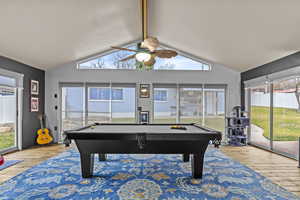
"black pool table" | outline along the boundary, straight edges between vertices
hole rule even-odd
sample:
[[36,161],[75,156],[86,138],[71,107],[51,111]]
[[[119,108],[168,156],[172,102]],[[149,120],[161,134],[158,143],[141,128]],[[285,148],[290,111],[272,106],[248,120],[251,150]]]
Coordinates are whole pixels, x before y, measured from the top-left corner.
[[205,128],[195,124],[176,124],[186,128],[186,130],[178,129],[170,129],[175,124],[103,124],[97,123],[81,128],[75,130],[65,131],[66,139],[70,141],[74,139],[80,153],[81,163],[82,177],[87,178],[93,175],[94,154],[99,154],[99,160],[104,162],[106,158],[106,154],[183,154],[183,162],[188,162],[189,160],[190,154],[192,154],[192,174],[193,178],[202,178],[204,154],[210,141],[212,141],[216,147],[218,147],[222,138],[221,132],[207,128]]

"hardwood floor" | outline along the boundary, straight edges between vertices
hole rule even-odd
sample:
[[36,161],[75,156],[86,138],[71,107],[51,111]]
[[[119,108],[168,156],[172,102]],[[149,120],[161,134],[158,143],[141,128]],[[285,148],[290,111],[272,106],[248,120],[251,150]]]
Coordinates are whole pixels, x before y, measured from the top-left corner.
[[284,157],[252,146],[240,147],[223,146],[221,149],[223,153],[235,160],[243,164],[264,176],[291,192],[292,192],[300,197],[300,168],[298,168],[298,161]]
[[[283,187],[297,195],[300,196],[300,168],[297,167],[297,161],[266,151],[251,146],[241,147],[222,146],[221,151],[235,160],[238,161],[273,181]],[[32,167],[33,166],[38,164],[51,157],[55,156],[60,153],[68,149],[61,145],[49,145],[51,146],[39,147],[35,147],[22,151],[12,153],[5,155],[5,159],[20,159],[24,160],[24,161],[6,169],[0,171],[0,183],[1,183]]]
[[7,154],[5,155],[4,156],[6,160],[22,160],[24,161],[17,164],[0,171],[0,183],[1,183],[34,166],[62,152],[66,150],[66,148],[62,145],[48,145],[50,146],[46,146],[42,147],[36,146],[32,148]]

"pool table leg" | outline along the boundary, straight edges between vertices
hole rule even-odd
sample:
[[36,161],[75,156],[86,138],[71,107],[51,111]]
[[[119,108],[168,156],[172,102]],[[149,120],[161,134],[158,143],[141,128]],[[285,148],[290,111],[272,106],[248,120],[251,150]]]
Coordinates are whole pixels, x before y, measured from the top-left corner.
[[106,161],[106,154],[100,154],[99,152],[98,156],[99,154],[99,161]]
[[185,153],[183,155],[183,162],[189,162],[189,156],[190,158],[189,154]]
[[92,177],[93,173],[94,161],[94,154],[86,153],[80,153],[81,162],[81,166],[82,176],[83,178],[87,178]]
[[204,152],[202,153],[194,153],[192,157],[192,163],[191,161],[192,167],[192,174],[193,178],[197,179],[201,179],[203,174],[203,168],[204,156]]

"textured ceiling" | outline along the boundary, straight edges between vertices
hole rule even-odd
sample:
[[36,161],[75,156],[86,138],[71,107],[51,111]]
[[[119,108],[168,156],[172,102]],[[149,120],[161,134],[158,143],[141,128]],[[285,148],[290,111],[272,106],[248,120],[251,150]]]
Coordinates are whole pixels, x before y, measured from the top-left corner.
[[[266,63],[293,53],[300,49],[300,11],[300,0],[254,0],[250,1],[230,0],[225,1],[215,0],[149,0],[150,6],[149,18],[150,23],[149,28],[150,35],[157,36],[161,42],[209,61],[223,64],[237,71],[243,71]],[[47,0],[42,1],[38,0],[0,0],[0,54],[38,68],[46,69],[89,56],[108,49],[112,45],[118,45],[139,39],[141,35],[141,21],[139,0]]]
[[300,0],[253,0],[249,1],[231,0],[222,1],[218,0],[190,0],[186,1],[178,0],[152,0],[151,9],[151,35],[155,35],[162,41],[184,51],[188,52],[208,60],[223,64],[239,71],[244,71],[258,66],[293,53],[300,49],[300,11]]
[[45,69],[82,58],[92,54],[106,50],[112,45],[116,45],[135,40],[141,36],[141,25],[140,8],[137,0],[45,0],[0,0],[0,54],[39,68]]

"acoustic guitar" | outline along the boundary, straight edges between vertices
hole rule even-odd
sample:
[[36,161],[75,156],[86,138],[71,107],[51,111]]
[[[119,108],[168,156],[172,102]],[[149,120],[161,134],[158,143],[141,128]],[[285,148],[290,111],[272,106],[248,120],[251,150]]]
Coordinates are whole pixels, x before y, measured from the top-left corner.
[[53,141],[53,137],[50,134],[50,133],[49,129],[45,128],[44,125],[44,117],[43,115],[39,115],[38,117],[40,121],[40,125],[41,127],[37,132],[38,136],[37,138],[37,142],[38,144],[42,144],[42,145],[51,143]]

